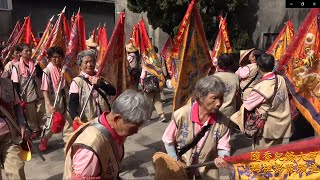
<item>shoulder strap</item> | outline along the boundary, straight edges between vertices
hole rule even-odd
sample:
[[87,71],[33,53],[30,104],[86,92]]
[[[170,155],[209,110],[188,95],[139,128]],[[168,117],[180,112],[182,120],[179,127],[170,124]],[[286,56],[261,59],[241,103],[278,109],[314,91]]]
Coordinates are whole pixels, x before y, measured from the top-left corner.
[[211,128],[212,124],[207,124],[209,125],[204,126],[201,130],[196,136],[194,140],[189,144],[186,145],[180,149],[178,149],[178,156],[180,157],[189,150],[196,145],[209,129]]
[[[106,102],[109,109],[110,111],[111,109],[111,105],[110,105],[108,100],[104,93],[98,88],[97,89],[94,85],[93,87],[101,96]],[[80,75],[79,77],[81,78],[90,85],[92,86],[91,82],[86,78],[85,77]]]
[[[120,157],[118,152],[119,152],[114,140],[113,139],[111,134],[106,130],[104,126],[99,123],[93,123],[90,125],[98,129],[105,137],[106,138],[108,139],[112,147],[112,149],[118,161],[117,160],[119,166]],[[100,119],[99,120],[100,122]]]
[[243,93],[252,83],[256,78],[258,76],[259,72],[258,71],[255,75],[246,86],[242,89],[240,88]]

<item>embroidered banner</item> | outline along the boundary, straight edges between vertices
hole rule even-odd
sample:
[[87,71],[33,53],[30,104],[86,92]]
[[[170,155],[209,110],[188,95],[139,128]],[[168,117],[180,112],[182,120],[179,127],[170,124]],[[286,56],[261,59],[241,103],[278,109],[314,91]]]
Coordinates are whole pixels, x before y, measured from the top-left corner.
[[211,57],[214,65],[217,66],[217,57],[224,53],[232,53],[232,50],[229,39],[227,29],[226,19],[219,16],[220,22],[219,28],[219,32],[218,32],[214,47],[212,51]]
[[16,24],[8,39],[6,44],[9,45],[15,38],[18,34],[21,28],[20,21],[19,19],[16,23]]
[[48,44],[49,36],[52,30],[52,21],[54,17],[54,15],[48,22],[45,29],[43,34],[38,44],[38,45],[35,50],[31,57],[34,60],[39,62],[42,69],[44,69],[47,65],[48,63],[45,52],[46,52],[46,44]]
[[207,42],[204,32],[201,18],[196,6],[195,0],[192,0],[187,11],[183,20],[179,28],[179,32],[177,38],[176,36],[175,43],[173,49],[173,56],[175,59],[175,61],[180,61],[180,65],[178,71],[178,77],[172,77],[177,79],[177,84],[174,96],[173,107],[173,111],[185,105],[190,98],[195,84],[201,78],[207,76],[209,70],[212,66],[212,63]]
[[116,88],[117,96],[130,87],[130,78],[129,73],[127,68],[128,66],[128,61],[126,60],[125,45],[125,33],[124,29],[125,19],[125,13],[121,11],[119,18],[107,47],[106,52],[104,56],[103,61],[97,63],[96,68],[98,71],[96,76],[101,76],[105,77],[107,81],[113,85]]
[[175,64],[172,57],[171,58],[172,53],[173,43],[173,39],[169,36],[160,54],[160,55],[165,61],[167,68],[168,72],[171,78],[173,75],[173,73],[175,68]]
[[149,38],[143,19],[142,18],[139,22],[139,30],[141,42],[140,46],[141,50],[140,48],[142,59],[142,67],[150,73],[154,75],[158,78],[159,82],[159,86],[161,90],[162,89],[165,83],[165,78],[162,72],[162,65],[153,47],[152,43]]
[[282,69],[283,75],[286,81],[287,86],[295,101],[295,103],[298,109],[302,114],[310,123],[318,134],[320,134],[320,118],[319,114],[320,110],[320,71],[319,65],[320,51],[320,34],[319,30],[320,28],[319,24],[320,18],[320,8],[311,9],[295,37],[292,41],[280,62],[278,69]]
[[284,54],[291,41],[292,40],[294,35],[294,31],[293,26],[291,20],[287,21],[285,25],[275,40],[266,52],[273,55],[275,59],[275,65],[274,70],[277,70],[278,66],[278,62]]
[[140,43],[139,30],[139,26],[138,24],[134,24],[133,27],[130,38],[128,43],[132,42],[135,47],[140,51]]
[[276,146],[262,150],[254,151],[234,156],[223,158],[231,164],[230,169],[232,173],[232,179],[282,179],[318,179],[320,176],[320,137],[314,138],[283,145]]
[[97,62],[98,62],[102,63],[101,62],[103,59],[106,52],[107,47],[108,43],[107,34],[106,26],[104,23],[104,26],[102,28],[98,29],[98,44],[100,49],[99,49]]
[[69,85],[75,75],[76,77],[79,73],[79,69],[77,63],[76,65],[77,58],[77,54],[81,51],[85,50],[86,48],[86,35],[84,22],[79,10],[75,18],[70,34],[70,40],[67,45],[66,57],[63,64],[67,66],[71,69],[72,72],[66,73],[65,74],[65,78]]

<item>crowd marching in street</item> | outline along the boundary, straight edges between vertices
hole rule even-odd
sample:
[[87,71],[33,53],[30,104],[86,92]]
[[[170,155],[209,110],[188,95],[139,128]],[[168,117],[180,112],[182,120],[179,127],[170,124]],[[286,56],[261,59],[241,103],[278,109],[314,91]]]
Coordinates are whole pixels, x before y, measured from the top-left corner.
[[[155,159],[169,160],[185,167],[212,161],[211,165],[187,168],[186,173],[177,178],[214,179],[219,179],[219,168],[229,168],[229,163],[224,158],[232,155],[230,139],[232,134],[240,131],[252,140],[252,150],[258,150],[288,143],[294,131],[293,119],[297,117],[297,111],[288,91],[285,79],[274,70],[276,61],[273,55],[254,48],[240,51],[240,56],[236,59],[231,53],[221,53],[207,70],[207,76],[199,77],[191,89],[189,102],[173,110],[171,120],[164,116],[163,104],[165,100],[163,88],[165,83],[172,78],[166,63],[166,57],[160,55],[157,47],[150,45],[155,57],[147,57],[132,39],[124,45],[126,61],[124,70],[120,70],[122,65],[118,63],[119,73],[127,73],[130,80],[127,88],[123,88],[120,81],[116,83],[108,76],[101,75],[99,57],[102,50],[93,34],[86,42],[86,49],[77,52],[74,56],[75,61],[74,66],[65,66],[64,61],[68,58],[66,48],[56,45],[47,48],[45,52],[46,65],[32,57],[37,47],[29,43],[21,42],[10,48],[5,57],[0,60],[0,164],[8,179],[27,179],[24,170],[25,162],[21,156],[22,152],[31,148],[40,153],[48,150],[48,145],[53,134],[61,133],[65,146],[65,163],[63,175],[63,179],[119,179],[121,161],[124,156],[124,147],[127,137],[136,134],[143,123],[150,119],[154,107],[158,115],[159,121],[168,124],[162,138],[163,143],[166,154],[157,154],[153,157],[156,174],[156,179],[169,179],[168,174],[159,172],[163,164]],[[153,69],[145,62],[149,58],[153,58],[158,61],[157,69]],[[66,74],[70,71],[78,72],[69,82]],[[39,146],[35,146],[31,141],[40,139]],[[124,91],[119,92],[120,85]],[[164,79],[159,78],[159,73]]]

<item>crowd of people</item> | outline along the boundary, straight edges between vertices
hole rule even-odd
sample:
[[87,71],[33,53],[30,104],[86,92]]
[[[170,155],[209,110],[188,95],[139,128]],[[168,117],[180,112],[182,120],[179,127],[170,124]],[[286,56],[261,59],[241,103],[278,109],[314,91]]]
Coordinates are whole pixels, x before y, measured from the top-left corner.
[[[214,160],[215,166],[207,166],[189,169],[188,174],[189,178],[204,179],[219,179],[218,168],[227,168],[228,164],[223,158],[230,155],[231,150],[230,139],[236,128],[252,139],[252,149],[254,150],[287,143],[293,132],[292,110],[286,85],[284,79],[274,71],[275,60],[273,56],[256,49],[240,50],[239,67],[234,73],[235,59],[229,54],[221,54],[218,58],[217,66],[212,68],[208,76],[200,79],[193,89],[191,103],[184,106],[173,112],[171,119],[167,120],[162,106],[164,99],[164,94],[162,88],[146,92],[147,79],[154,75],[141,66],[141,60],[138,49],[130,42],[126,47],[129,74],[131,78],[132,88],[121,93],[116,92],[116,88],[103,77],[97,77],[95,69],[98,48],[96,43],[87,43],[88,49],[77,53],[77,63],[80,72],[69,85],[64,78],[64,74],[67,69],[63,64],[65,53],[61,47],[51,47],[46,51],[48,63],[44,69],[35,61],[31,58],[32,48],[26,44],[21,44],[13,48],[8,59],[0,60],[0,98],[1,102],[0,111],[0,160],[8,179],[26,179],[24,171],[24,164],[19,155],[21,142],[40,138],[39,151],[46,151],[52,134],[61,132],[65,143],[65,163],[63,179],[119,179],[120,164],[124,154],[123,146],[127,137],[137,133],[140,126],[146,121],[150,119],[154,106],[161,122],[169,122],[162,138],[166,151],[174,160],[183,162],[187,166]],[[168,77],[163,57],[157,55],[162,65],[163,74]],[[113,101],[109,100],[118,94],[119,96]]]

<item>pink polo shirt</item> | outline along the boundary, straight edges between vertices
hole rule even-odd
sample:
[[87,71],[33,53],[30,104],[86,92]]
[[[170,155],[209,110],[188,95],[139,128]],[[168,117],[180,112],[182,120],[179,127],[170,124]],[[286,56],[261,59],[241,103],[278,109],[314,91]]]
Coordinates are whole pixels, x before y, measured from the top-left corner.
[[[242,102],[246,110],[251,111],[258,106],[266,101],[265,97],[260,94],[257,92],[253,90],[250,94],[248,98]],[[274,79],[276,77],[274,73],[271,72],[266,74],[261,78],[261,81],[268,79]]]
[[[101,167],[100,166],[99,161],[97,157],[93,152],[88,149],[84,148],[80,146],[75,146],[74,152],[75,152],[72,158],[73,165],[72,163],[73,174],[74,173],[83,176],[96,177],[99,175]],[[125,140],[126,139],[118,135],[114,129],[110,126],[106,118],[106,115],[110,112],[105,112],[100,115],[100,120],[101,124],[105,127],[112,136],[113,139],[116,143],[118,145],[119,155],[123,154],[123,149],[122,147]]]
[[[217,118],[215,114],[213,114],[204,122],[206,123],[201,124],[198,114],[199,110],[199,106],[197,102],[196,102],[192,105],[191,114],[192,120],[194,123],[194,134],[198,134],[201,131],[202,127],[208,124],[212,124],[216,123],[216,118]],[[174,141],[175,143],[177,129],[176,125],[173,119],[171,121],[168,126],[163,135],[162,140],[165,144],[172,144]],[[228,130],[226,134],[222,137],[219,139],[217,148],[223,150],[230,151],[230,147],[231,148],[229,143],[230,139],[230,131]],[[204,144],[209,131],[207,131],[202,139],[198,142],[197,147],[197,151],[199,151]]]
[[[0,118],[0,136],[2,136],[10,132],[10,130],[8,126],[3,118]],[[15,93],[14,98],[15,98],[14,101],[14,105],[16,105],[20,103],[20,101],[18,97],[18,93],[17,95],[16,91],[12,92]],[[2,88],[0,84],[0,95],[2,95]]]

